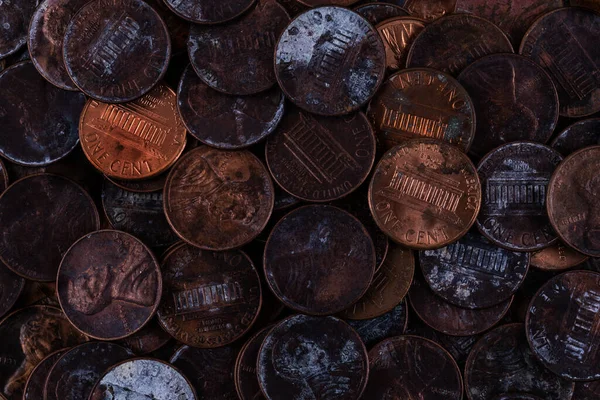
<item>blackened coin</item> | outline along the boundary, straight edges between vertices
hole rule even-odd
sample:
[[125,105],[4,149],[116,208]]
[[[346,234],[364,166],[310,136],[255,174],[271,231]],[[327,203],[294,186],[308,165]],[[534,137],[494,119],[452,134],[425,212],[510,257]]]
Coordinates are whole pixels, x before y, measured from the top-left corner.
[[354,11],[361,15],[374,26],[386,20],[396,17],[405,16],[409,15],[408,11],[396,5],[382,2],[371,2],[354,7]]
[[358,333],[368,350],[385,339],[404,334],[406,329],[408,317],[407,304],[404,300],[390,311],[380,316],[373,318],[361,320],[346,320],[351,327]]
[[398,17],[381,22],[376,28],[383,41],[386,55],[386,69],[389,73],[405,68],[407,55],[413,41],[424,28],[427,23],[420,19],[412,17]]
[[257,361],[261,345],[272,327],[269,326],[261,330],[251,337],[241,349],[236,360],[234,371],[234,377],[236,390],[240,400],[254,400],[265,399],[261,391],[256,372]]
[[15,305],[25,286],[25,279],[22,277],[16,274],[0,261],[0,317],[4,316]]
[[579,121],[574,123],[561,132],[551,143],[551,147],[558,151],[565,157],[576,151],[588,146],[600,145],[600,118],[592,118]]
[[450,14],[454,12],[456,7],[456,0],[405,0],[404,5],[410,13],[412,15],[423,19],[429,21],[437,19],[447,14]]
[[580,382],[575,385],[575,390],[573,395],[572,400],[594,400],[600,398],[600,381],[593,381],[591,382]]
[[557,241],[556,243],[546,248],[531,254],[531,265],[542,270],[553,271],[560,271],[568,269],[578,265],[586,261],[589,257],[571,248],[560,241]]
[[28,31],[27,31],[29,22],[40,0],[22,0],[17,1],[3,1],[0,5],[0,60],[18,51],[26,43]]
[[211,0],[164,0],[167,6],[180,17],[192,22],[199,24],[213,24],[226,22],[240,15],[250,8],[254,4],[254,0],[235,0],[224,3],[215,2]]
[[39,400],[44,398],[45,383],[49,373],[56,361],[65,353],[66,349],[59,350],[49,355],[40,362],[32,371],[28,379],[23,392],[23,400]]
[[127,348],[137,355],[144,355],[156,352],[161,349],[171,341],[172,337],[169,333],[162,329],[156,317],[155,317],[139,331],[132,335],[119,341],[118,343]]

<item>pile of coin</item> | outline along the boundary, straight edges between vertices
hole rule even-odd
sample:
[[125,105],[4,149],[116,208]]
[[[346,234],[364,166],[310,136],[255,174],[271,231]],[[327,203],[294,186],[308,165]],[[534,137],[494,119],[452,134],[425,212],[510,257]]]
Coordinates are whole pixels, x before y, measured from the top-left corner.
[[590,0],[392,0],[376,2],[337,0],[0,0],[0,400],[198,400],[203,399],[334,400],[591,400],[600,398],[600,1]]

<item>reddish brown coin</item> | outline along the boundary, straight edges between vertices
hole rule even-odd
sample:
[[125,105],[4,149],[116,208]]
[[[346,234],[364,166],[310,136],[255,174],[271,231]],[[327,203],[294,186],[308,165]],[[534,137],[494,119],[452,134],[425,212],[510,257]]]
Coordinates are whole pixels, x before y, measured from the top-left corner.
[[431,139],[413,139],[393,148],[384,155],[377,167],[370,182],[368,201],[375,220],[379,227],[395,241],[408,247],[421,250],[438,248],[448,245],[463,236],[474,223],[481,204],[481,186],[475,167],[465,154],[454,146]]
[[551,147],[558,151],[565,157],[578,150],[591,146],[600,145],[600,118],[592,118],[579,121],[574,123],[561,132],[551,143]]
[[123,231],[103,230],[91,233],[78,240],[66,253],[61,263],[57,279],[57,293],[60,304],[70,322],[78,329],[91,337],[101,340],[110,340],[121,339],[136,333],[151,319],[159,305],[162,289],[162,278],[158,264],[151,252],[142,242]]
[[429,21],[437,19],[447,14],[452,14],[455,10],[457,0],[406,0],[404,5],[410,13],[412,15],[423,19]]
[[59,350],[49,355],[41,361],[37,365],[32,371],[28,379],[23,392],[23,400],[38,400],[43,399],[46,379],[56,361],[64,354],[66,350]]
[[234,370],[235,387],[240,400],[254,400],[265,399],[261,391],[256,372],[257,361],[261,345],[272,327],[270,326],[261,330],[250,338],[239,352],[236,362]]
[[213,24],[225,22],[235,18],[243,13],[247,10],[254,4],[254,0],[235,0],[227,2],[226,4],[215,2],[211,0],[164,0],[165,4],[176,14],[180,17],[189,21],[199,24]]
[[362,16],[374,26],[382,22],[392,18],[409,15],[408,11],[396,5],[382,2],[372,2],[356,6],[353,10]]
[[0,60],[15,53],[26,44],[28,31],[28,26],[30,19],[39,3],[39,0],[24,0],[16,2],[4,2],[0,3]]
[[531,265],[542,270],[553,271],[560,271],[568,269],[578,265],[586,261],[589,257],[569,247],[560,241],[558,242],[542,250],[532,253],[531,258]]
[[384,43],[386,58],[386,67],[388,72],[392,72],[406,68],[406,61],[408,53],[413,41],[424,28],[426,24],[423,20],[412,17],[397,17],[381,22],[376,28]]
[[390,311],[380,316],[374,318],[362,320],[345,320],[358,334],[367,348],[370,349],[378,343],[387,338],[404,334],[407,327],[408,317],[408,313],[406,301],[404,300]]

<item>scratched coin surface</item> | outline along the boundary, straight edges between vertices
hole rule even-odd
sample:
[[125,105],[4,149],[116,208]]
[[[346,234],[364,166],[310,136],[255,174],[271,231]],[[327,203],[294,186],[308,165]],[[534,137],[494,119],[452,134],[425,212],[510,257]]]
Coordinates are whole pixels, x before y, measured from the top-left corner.
[[204,146],[200,146],[184,155],[172,169],[165,184],[164,195],[164,203],[167,219],[174,230],[183,240],[197,247],[218,251],[239,247],[250,242],[264,229],[271,215],[274,204],[274,187],[268,172],[258,158],[248,151],[224,151]]
[[411,68],[416,67],[427,67],[439,70],[456,76],[467,66],[483,56],[496,53],[513,53],[513,49],[509,40],[501,30],[489,21],[472,15],[463,13],[450,15],[444,17],[427,25],[414,41],[408,55],[407,66]]
[[390,311],[378,317],[362,320],[345,320],[358,334],[367,348],[370,349],[378,343],[387,338],[397,336],[404,334],[407,326],[408,318],[407,305],[405,300],[404,300]]
[[600,34],[600,15],[590,10],[574,7],[567,7],[550,12],[542,16],[535,21],[524,37],[519,51],[522,55],[527,56],[546,69],[555,82],[559,97],[561,115],[567,117],[579,117],[592,114],[600,110],[600,47],[594,45]]
[[40,281],[55,281],[58,267],[64,254],[75,241],[85,234],[99,229],[100,223],[99,215],[92,199],[78,184],[57,175],[41,174],[24,178],[14,183],[0,196],[0,224],[4,233],[0,237],[0,260],[14,272],[28,279]]
[[386,70],[389,73],[406,68],[406,61],[408,53],[413,41],[420,32],[424,29],[426,22],[417,18],[404,16],[385,20],[375,27],[383,41],[385,50],[386,60]]
[[164,0],[165,4],[176,14],[180,17],[189,21],[199,24],[213,24],[226,22],[240,15],[250,8],[254,4],[254,0],[235,0],[225,3],[215,2],[211,0]]
[[37,365],[32,371],[28,379],[23,392],[23,400],[39,400],[44,398],[45,384],[48,375],[54,364],[62,355],[67,350],[59,350],[49,355],[41,361]]
[[554,130],[559,116],[558,96],[551,77],[537,64],[522,56],[511,54],[495,54],[481,58],[462,71],[457,78],[472,97],[477,117],[477,127],[471,153],[480,158],[501,144],[521,140],[528,140],[543,143],[547,142]]
[[481,204],[481,185],[474,165],[457,147],[432,139],[415,139],[406,142],[388,151],[379,163],[370,182],[368,201],[375,220],[379,227],[395,241],[410,248],[422,250],[444,247],[462,237],[474,223]]
[[152,317],[159,305],[162,289],[162,278],[158,263],[148,248],[138,239],[124,232],[111,230],[104,230],[91,233],[78,240],[66,253],[61,263],[57,280],[57,293],[60,304],[70,322],[87,335],[99,340],[109,340],[122,339],[140,330]]
[[191,63],[199,78],[212,88],[225,93],[239,95],[245,95],[254,94],[268,89],[276,83],[273,67],[273,54],[277,39],[290,20],[286,10],[274,0],[257,0],[257,4],[251,11],[235,21],[224,25],[192,25],[188,43],[188,50]]
[[396,5],[382,2],[371,2],[369,3],[363,4],[356,6],[353,10],[362,16],[374,26],[386,20],[402,16],[407,16],[410,14],[406,10]]
[[553,271],[560,271],[568,269],[578,265],[586,261],[589,257],[571,248],[560,241],[560,240],[551,246],[531,254],[531,265],[542,270]]
[[519,393],[527,393],[548,400],[570,400],[573,393],[573,383],[556,376],[542,365],[535,357],[528,344],[525,336],[524,325],[519,322],[498,327],[485,334],[474,346],[467,360],[465,368],[465,390],[469,400],[488,400],[502,394],[514,392]]
[[28,27],[31,17],[39,3],[39,0],[21,0],[17,1],[3,1],[0,5],[0,60],[16,52],[26,44],[28,31]]
[[[457,0],[404,0],[404,5],[410,14],[428,21],[431,21],[439,18],[447,14],[452,14],[455,10]],[[398,0],[394,1],[398,3]]]
[[600,118],[591,118],[576,122],[569,126],[558,135],[551,143],[551,147],[558,151],[565,157],[576,151],[588,146],[600,145]]
[[345,322],[334,317],[318,317],[302,315],[295,315],[284,320],[274,327],[267,335],[260,349],[257,364],[257,373],[260,386],[267,400],[304,399],[327,399],[350,400],[359,399],[366,385],[369,372],[369,362],[366,349],[357,333]]
[[234,377],[236,390],[240,400],[254,400],[265,399],[261,391],[256,372],[257,361],[261,345],[272,327],[269,326],[261,330],[252,336],[241,349],[236,360],[234,370]]
[[501,146],[486,155],[477,166],[483,190],[483,201],[482,208],[477,220],[477,226],[482,234],[495,244],[513,251],[535,251],[549,246],[556,241],[557,237],[550,223],[546,209],[546,198],[550,178],[557,166],[562,160],[562,156],[555,150],[541,144],[523,141],[509,143]]
[[372,25],[363,17],[353,11],[338,7],[322,7],[307,11],[294,19],[283,32],[277,45],[275,57],[275,72],[280,86],[289,99],[300,107],[312,113],[326,115],[337,115],[346,114],[357,110],[373,96],[384,78],[385,66],[385,51],[381,39]]
[[25,286],[25,279],[11,271],[5,264],[0,261],[0,318],[11,310],[19,298]]
[[342,311],[361,298],[367,290],[372,280],[375,268],[375,252],[372,240],[363,225],[353,216],[337,207],[322,205],[312,205],[299,208],[289,213],[273,228],[265,247],[263,262],[267,283],[278,298],[290,308],[304,313],[318,315],[331,314]]
[[267,165],[274,179],[285,191],[302,200],[320,202],[335,200],[352,192],[365,181],[373,165],[375,157],[376,143],[374,132],[366,117],[362,112],[343,117],[327,117],[312,115],[295,107],[287,110],[278,128],[267,140],[265,153]]
[[99,101],[111,103],[118,103],[131,101],[149,92],[163,77],[167,69],[171,53],[171,44],[168,31],[164,22],[153,8],[142,0],[93,0],[81,8],[71,20],[65,32],[63,48],[64,60],[67,72],[77,87],[88,96]]
[[475,134],[475,109],[469,95],[455,79],[446,74],[435,70],[419,68],[402,70],[389,77],[369,104],[368,115],[377,132],[378,139],[386,151],[387,150],[410,139],[419,138],[429,138],[444,141],[456,146],[466,152],[469,148]]

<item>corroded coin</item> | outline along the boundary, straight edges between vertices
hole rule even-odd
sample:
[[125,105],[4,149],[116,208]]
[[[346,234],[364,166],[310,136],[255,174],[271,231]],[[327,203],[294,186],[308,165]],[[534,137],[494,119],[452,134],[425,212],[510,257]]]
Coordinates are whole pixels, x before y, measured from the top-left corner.
[[375,268],[375,254],[373,242],[363,225],[352,215],[333,206],[313,205],[298,208],[281,219],[273,229],[266,244],[263,263],[267,282],[277,297],[290,308],[305,313],[318,315],[331,314],[344,310],[363,296],[371,282]]
[[26,44],[29,22],[40,0],[20,0],[18,1],[3,1],[0,5],[0,60],[17,52],[20,48]]
[[155,317],[139,331],[130,336],[121,340],[118,343],[127,348],[137,355],[144,355],[156,352],[157,351],[167,345],[173,337],[163,329],[161,327],[156,317]]
[[560,271],[568,269],[578,265],[586,261],[589,257],[569,247],[560,241],[557,241],[556,243],[546,248],[531,254],[531,265],[542,270],[553,271]]
[[370,349],[378,343],[387,338],[397,336],[404,334],[407,326],[408,316],[406,301],[404,300],[390,311],[380,316],[374,318],[362,320],[347,320],[348,324],[358,333],[366,347]]
[[377,131],[378,139],[383,144],[385,151],[412,138],[430,138],[447,142],[456,146],[466,152],[469,148],[475,134],[475,110],[470,96],[455,79],[439,71],[418,68],[399,71],[386,80],[381,89],[369,104],[368,115]]
[[438,248],[448,245],[463,236],[474,223],[481,204],[481,185],[474,165],[457,147],[431,139],[414,139],[395,147],[386,153],[378,164],[370,183],[368,201],[375,220],[379,227],[395,241],[408,247],[420,250]]
[[404,0],[404,5],[410,13],[412,15],[429,21],[437,19],[447,14],[452,14],[455,10],[457,0]]
[[383,80],[385,67],[385,52],[382,41],[373,26],[363,17],[352,11],[338,7],[323,7],[307,11],[292,21],[282,34],[277,45],[275,57],[275,71],[279,84],[286,95],[298,106],[312,113],[326,115],[340,115],[356,111],[372,97]]
[[32,371],[28,379],[23,392],[23,400],[39,400],[44,398],[44,390],[47,377],[55,362],[65,353],[66,349],[59,350],[49,355],[37,364],[37,365]]
[[407,55],[413,41],[416,37],[424,28],[426,24],[423,20],[412,17],[398,17],[381,22],[376,28],[384,43],[386,58],[386,68],[388,72],[393,72],[405,68]]
[[359,399],[366,385],[369,372],[369,362],[367,352],[359,336],[348,324],[334,317],[316,317],[301,315],[295,315],[284,320],[274,327],[267,335],[260,349],[257,364],[257,373],[260,386],[267,400],[278,400],[308,398],[322,399],[331,398],[342,400],[352,400]]
[[240,351],[237,357],[234,370],[234,377],[236,390],[240,400],[254,400],[265,399],[261,391],[256,372],[257,361],[261,345],[272,327],[269,326],[259,331],[249,339]]
[[199,24],[209,24],[222,23],[230,20],[240,15],[250,8],[254,4],[254,0],[235,0],[225,3],[215,2],[212,0],[164,0],[167,6],[176,14],[180,17],[192,22]]
[[397,17],[409,15],[408,11],[396,5],[382,2],[372,2],[364,4],[357,6],[353,10],[362,16],[374,26],[386,20]]
[[600,118],[592,118],[579,121],[574,123],[561,132],[551,143],[551,147],[558,151],[565,157],[576,151],[588,146],[600,145]]
[[348,194],[357,188],[367,177],[374,163],[376,146],[376,142],[372,127],[363,113],[357,113],[344,117],[324,117],[309,114],[296,108],[287,111],[276,131],[268,138],[265,151],[267,164],[274,179],[285,191],[302,200],[320,202],[335,200]]
[[25,279],[22,277],[16,274],[0,261],[0,318],[11,310],[19,298],[25,286]]

